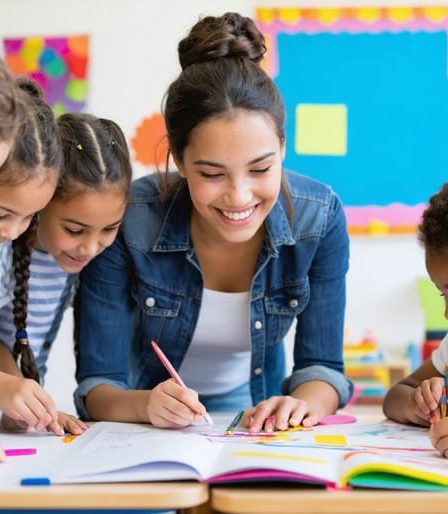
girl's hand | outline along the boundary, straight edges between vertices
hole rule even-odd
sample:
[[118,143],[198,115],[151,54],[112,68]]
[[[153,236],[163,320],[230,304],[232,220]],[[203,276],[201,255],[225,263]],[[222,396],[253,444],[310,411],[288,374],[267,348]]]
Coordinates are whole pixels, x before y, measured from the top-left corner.
[[199,402],[197,392],[191,389],[180,386],[171,379],[159,384],[150,391],[146,407],[146,412],[149,423],[157,427],[170,428],[184,427],[195,422],[201,422],[206,411],[204,406]]
[[415,390],[411,398],[408,408],[410,411],[414,410],[417,417],[429,421],[431,416],[434,411],[437,411],[444,386],[444,378],[438,377],[434,377],[422,381],[420,385]]
[[4,462],[6,460],[6,456],[4,450],[3,451],[3,447],[0,446],[0,462]]
[[53,401],[50,397],[38,383],[32,380],[5,374],[2,374],[1,384],[0,382],[1,392],[0,409],[3,413],[2,423],[5,428],[11,429],[29,429],[37,431],[49,430],[58,435],[63,435],[63,428],[59,425],[57,412]]
[[58,423],[63,429],[65,433],[69,433],[75,435],[81,435],[88,427],[84,422],[72,415],[59,411],[58,414]]
[[448,457],[448,417],[444,417],[439,421],[431,425],[430,430],[430,438],[433,445],[444,457]]
[[291,396],[275,396],[261,402],[256,406],[246,411],[241,421],[241,425],[249,429],[249,432],[258,432],[262,430],[269,432],[276,430],[284,430],[288,428],[297,426],[301,424],[306,427],[309,427],[317,424],[319,420],[318,416],[313,410],[307,401],[295,398]]

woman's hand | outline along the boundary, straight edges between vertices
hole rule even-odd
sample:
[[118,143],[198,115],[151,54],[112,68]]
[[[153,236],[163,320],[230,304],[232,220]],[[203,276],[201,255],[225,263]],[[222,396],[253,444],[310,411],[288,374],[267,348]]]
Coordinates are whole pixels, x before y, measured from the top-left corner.
[[2,422],[4,427],[8,429],[31,429],[37,431],[48,430],[58,435],[63,435],[64,431],[58,422],[58,415],[53,400],[38,383],[33,380],[14,376],[2,373],[0,377],[0,409],[3,413],[3,417]]
[[306,428],[317,424],[319,420],[318,413],[314,411],[307,401],[289,396],[274,396],[266,400],[261,402],[256,406],[246,411],[241,421],[241,425],[248,428],[249,432],[258,432],[262,430],[269,432],[276,430],[283,430],[303,424]]
[[177,428],[184,427],[195,422],[201,422],[206,412],[205,407],[199,402],[197,392],[191,389],[180,386],[171,379],[159,384],[149,392],[146,409],[148,420],[153,426],[165,428],[168,427]]

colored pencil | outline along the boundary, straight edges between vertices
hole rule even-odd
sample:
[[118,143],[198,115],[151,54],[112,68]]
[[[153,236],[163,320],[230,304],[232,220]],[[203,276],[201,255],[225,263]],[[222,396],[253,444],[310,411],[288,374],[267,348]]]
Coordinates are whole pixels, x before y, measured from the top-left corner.
[[226,429],[226,434],[229,435],[233,434],[233,433],[238,426],[244,414],[244,410],[240,410],[231,422]]

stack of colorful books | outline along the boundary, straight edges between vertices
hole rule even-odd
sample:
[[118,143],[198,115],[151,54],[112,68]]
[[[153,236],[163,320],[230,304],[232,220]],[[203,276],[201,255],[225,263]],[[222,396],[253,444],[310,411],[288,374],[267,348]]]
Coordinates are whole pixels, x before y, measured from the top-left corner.
[[356,343],[344,342],[344,353],[345,375],[354,383],[355,389],[353,402],[359,404],[381,404],[387,391],[391,384],[389,366],[382,353],[378,348],[377,342],[372,331],[368,330],[362,340]]

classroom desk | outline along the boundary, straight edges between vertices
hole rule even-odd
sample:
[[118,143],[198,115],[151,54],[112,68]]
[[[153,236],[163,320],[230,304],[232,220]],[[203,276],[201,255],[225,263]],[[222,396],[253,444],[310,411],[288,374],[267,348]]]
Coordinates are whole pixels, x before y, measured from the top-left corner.
[[37,487],[14,487],[0,488],[0,509],[122,509],[173,509],[182,514],[193,514],[196,506],[205,503],[209,498],[209,491],[206,485],[193,482],[152,482],[154,483],[106,484],[91,484],[57,485]]
[[387,513],[402,514],[446,514],[448,510],[448,493],[371,490],[358,490],[344,491],[306,490],[298,488],[230,487],[212,488],[211,493],[211,508],[210,513],[241,514],[364,514],[383,514]]

